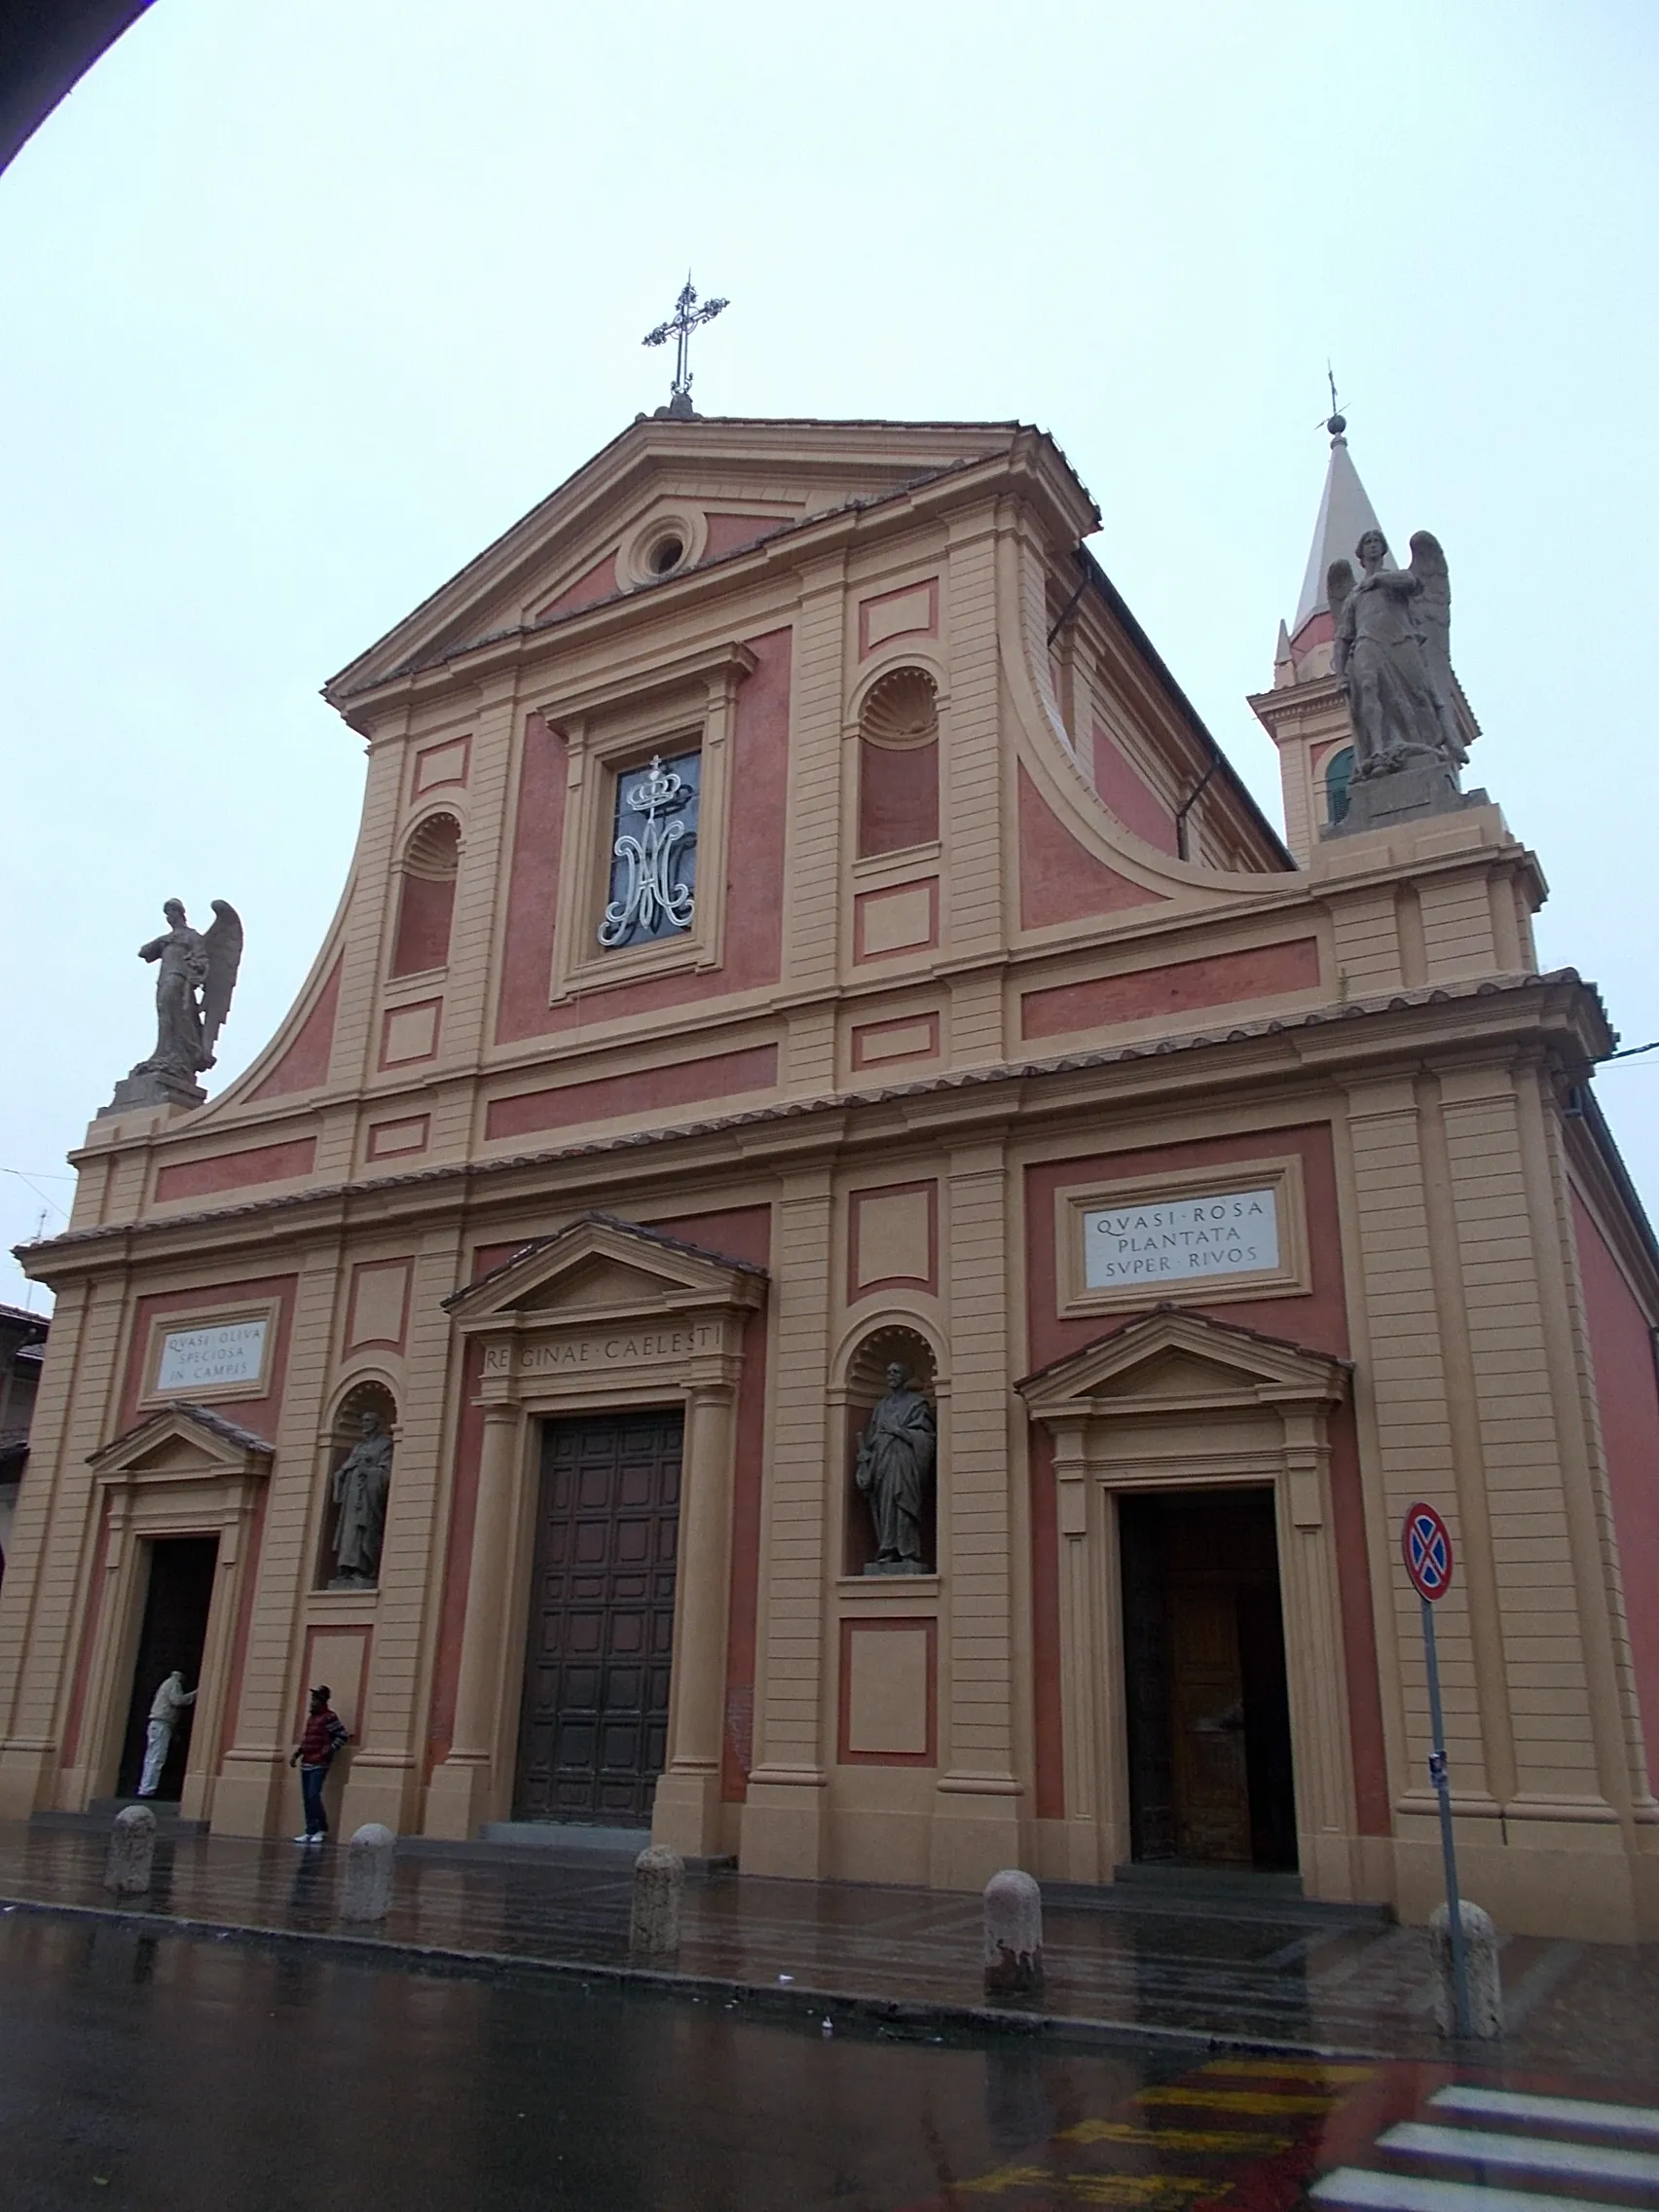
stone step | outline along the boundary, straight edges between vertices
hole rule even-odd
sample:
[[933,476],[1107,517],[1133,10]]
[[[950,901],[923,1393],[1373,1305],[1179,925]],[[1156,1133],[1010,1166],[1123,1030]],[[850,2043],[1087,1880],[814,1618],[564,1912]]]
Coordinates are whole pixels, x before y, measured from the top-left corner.
[[205,1836],[208,1832],[207,1821],[181,1819],[177,1802],[126,1796],[111,1796],[93,1800],[84,1812],[50,1810],[38,1811],[30,1816],[29,1825],[34,1827],[84,1832],[108,1833],[118,1814],[131,1805],[146,1805],[155,1815],[157,1839],[183,1840]]
[[481,1841],[523,1849],[544,1851],[571,1858],[625,1861],[629,1866],[651,1840],[648,1826],[606,1826],[536,1821],[500,1821],[482,1824],[478,1834]]

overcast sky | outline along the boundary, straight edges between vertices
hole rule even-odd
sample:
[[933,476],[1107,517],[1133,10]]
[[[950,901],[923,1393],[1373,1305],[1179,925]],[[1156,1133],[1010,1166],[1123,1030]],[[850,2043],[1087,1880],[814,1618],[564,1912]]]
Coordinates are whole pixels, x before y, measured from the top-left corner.
[[[240,908],[248,945],[220,1075],[240,1070],[287,1009],[336,903],[356,827],[364,757],[316,688],[627,423],[667,396],[668,355],[640,348],[686,274],[733,304],[696,345],[696,402],[710,414],[1027,419],[1051,430],[1102,507],[1098,555],[1272,816],[1280,819],[1275,759],[1243,698],[1269,682],[1276,622],[1293,611],[1326,463],[1324,364],[1334,358],[1355,461],[1387,531],[1435,530],[1452,565],[1455,661],[1484,731],[1472,767],[1546,867],[1541,956],[1596,979],[1628,1045],[1659,1037],[1653,650],[1658,13],[1649,0],[1313,6],[1127,0],[843,0],[834,9],[720,0],[579,9],[546,0],[282,0],[282,6],[157,0],[0,178],[0,726],[5,736],[0,1234],[7,1248],[69,1202],[63,1155],[152,1038],[152,975],[133,956],[175,891],[203,925],[214,896]],[[1606,1073],[1602,1097],[1650,1207],[1659,1212],[1659,1052]],[[8,1255],[0,1300],[26,1295]]]

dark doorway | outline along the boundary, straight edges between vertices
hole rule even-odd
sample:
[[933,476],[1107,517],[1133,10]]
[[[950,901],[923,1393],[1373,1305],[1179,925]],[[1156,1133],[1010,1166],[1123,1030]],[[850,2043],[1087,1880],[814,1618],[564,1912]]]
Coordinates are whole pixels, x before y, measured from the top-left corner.
[[1297,1866],[1293,1775],[1272,1493],[1253,1490],[1125,1496],[1119,1501],[1132,1848],[1135,1861],[1288,1870]]
[[[218,1538],[209,1536],[149,1540],[144,1547],[149,1555],[147,1590],[133,1676],[133,1685],[117,1783],[118,1795],[134,1794],[141,1775],[151,1704],[161,1683],[175,1668],[182,1673],[186,1690],[198,1689],[217,1562]],[[156,1795],[157,1801],[178,1802],[188,1761],[195,1709],[188,1707],[175,1729]]]
[[545,1430],[515,1791],[514,1818],[598,1825],[649,1825],[656,1781],[665,1761],[675,1591],[682,1424],[680,1412],[653,1412],[549,1422]]

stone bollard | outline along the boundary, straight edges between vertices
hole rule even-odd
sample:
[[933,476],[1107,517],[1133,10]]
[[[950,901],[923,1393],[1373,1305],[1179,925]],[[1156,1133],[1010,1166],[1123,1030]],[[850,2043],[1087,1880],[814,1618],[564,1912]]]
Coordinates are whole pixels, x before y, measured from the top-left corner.
[[682,1858],[670,1847],[653,1844],[640,1853],[635,1862],[629,1946],[631,1956],[637,1959],[665,1959],[673,1956],[679,1949],[682,1895],[685,1879]]
[[984,1921],[984,1980],[987,1996],[1015,1997],[1041,1994],[1043,1985],[1041,1891],[1036,1880],[1024,1871],[1007,1868],[990,1877],[983,1894]]
[[103,1887],[119,1896],[140,1896],[150,1890],[156,1836],[156,1818],[149,1806],[135,1805],[125,1808],[114,1821]]
[[[1503,2034],[1503,2006],[1496,1935],[1491,1916],[1482,1908],[1464,1899],[1460,1906],[1471,2032],[1476,2039],[1500,2039]],[[1456,2011],[1448,1906],[1442,1902],[1431,1914],[1428,1926],[1435,1970],[1434,2011],[1441,2034],[1451,2036],[1456,2034]]]
[[383,1824],[373,1823],[360,1826],[350,1839],[342,1918],[371,1923],[385,1918],[390,1902],[396,1836]]

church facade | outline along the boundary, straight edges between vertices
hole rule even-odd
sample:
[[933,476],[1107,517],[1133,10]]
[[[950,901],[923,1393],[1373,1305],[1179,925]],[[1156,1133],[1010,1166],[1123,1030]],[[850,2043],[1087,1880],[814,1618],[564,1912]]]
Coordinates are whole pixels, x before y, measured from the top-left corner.
[[218,1833],[291,1833],[299,1801],[285,1756],[319,1680],[351,1731],[335,1817],[450,1839],[548,1819],[631,1828],[753,1873],[977,1887],[1002,1865],[1089,1884],[1137,1868],[1253,1867],[1425,1918],[1440,1883],[1419,1607],[1399,1552],[1405,1509],[1422,1497],[1447,1516],[1457,1565],[1437,1618],[1463,1887],[1508,1929],[1596,1936],[1659,1936],[1659,1261],[1587,1084],[1613,1040],[1593,988],[1535,967],[1539,866],[1482,793],[1352,827],[1352,756],[1321,565],[1365,502],[1338,449],[1308,591],[1258,712],[1281,750],[1289,847],[1266,823],[1085,543],[1099,518],[1054,443],[1023,425],[724,421],[644,417],[327,687],[368,754],[363,824],[342,904],[287,1022],[211,1103],[121,1105],[91,1124],[70,1230],[25,1256],[58,1301],[0,1605],[0,1817],[87,1808],[131,1788],[153,1686],[175,1665],[201,1691],[161,1793]]

